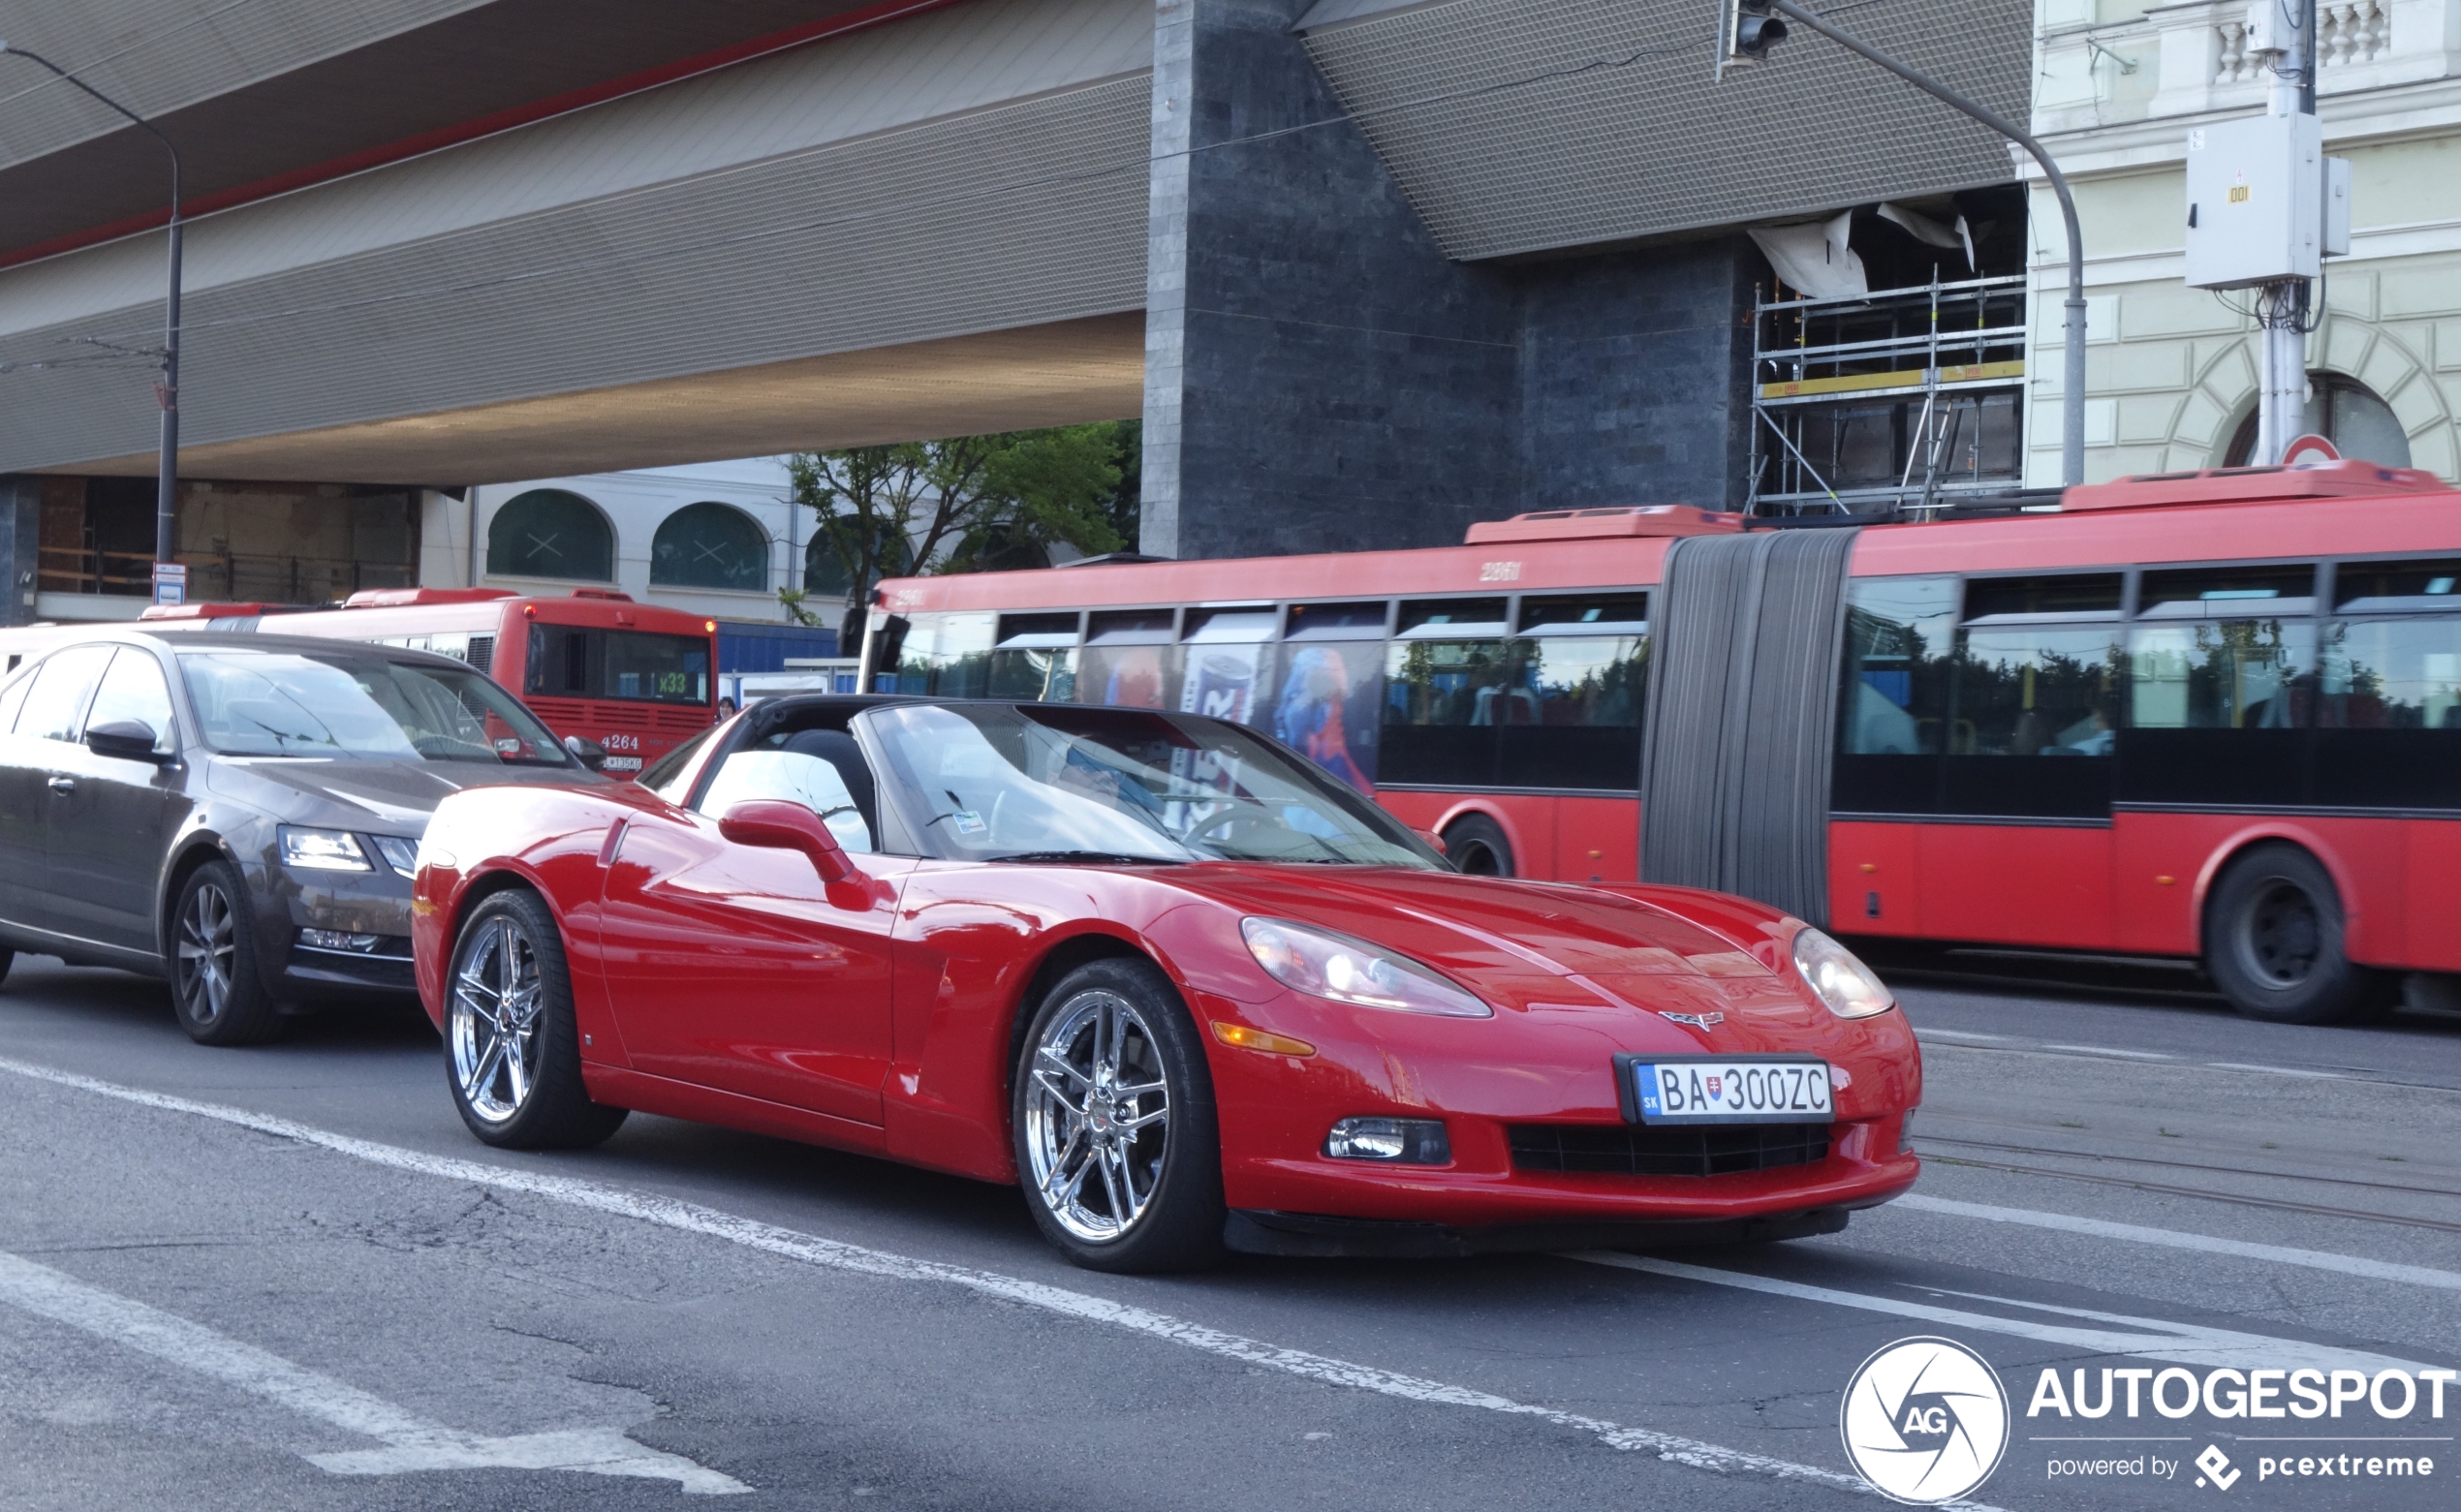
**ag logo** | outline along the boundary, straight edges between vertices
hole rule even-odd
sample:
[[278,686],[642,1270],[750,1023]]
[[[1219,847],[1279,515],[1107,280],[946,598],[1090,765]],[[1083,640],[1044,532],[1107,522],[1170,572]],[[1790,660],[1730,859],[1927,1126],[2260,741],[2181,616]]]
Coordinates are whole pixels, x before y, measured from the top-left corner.
[[1875,1353],[1859,1367],[1847,1387],[1841,1410],[1841,1434],[1849,1460],[1874,1488],[1894,1500],[1916,1504],[1935,1504],[1958,1498],[1981,1484],[1997,1469],[2009,1435],[2009,1409],[2001,1382],[1987,1361],[1959,1343],[1941,1338],[1922,1337],[1897,1341]]

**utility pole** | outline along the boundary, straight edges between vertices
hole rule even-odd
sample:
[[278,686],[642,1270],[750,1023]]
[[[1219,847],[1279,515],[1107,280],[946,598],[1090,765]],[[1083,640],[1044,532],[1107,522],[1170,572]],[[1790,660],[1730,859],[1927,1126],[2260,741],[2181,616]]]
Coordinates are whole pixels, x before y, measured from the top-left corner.
[[[2280,463],[2290,444],[2304,432],[2306,400],[2305,337],[2309,320],[2312,285],[2307,278],[2294,277],[2266,284],[2258,296],[2257,313],[2263,344],[2258,447],[2254,460],[2262,464]],[[2279,44],[2268,99],[2268,116],[2316,118],[2316,0],[2259,0],[2260,5],[2275,13],[2274,40]],[[2290,170],[2295,175],[2305,167],[2294,160]]]
[[160,419],[155,562],[171,564],[176,557],[175,516],[179,420],[178,407],[183,232],[180,156],[173,142],[153,124],[71,73],[40,55],[0,42],[0,53],[22,57],[42,67],[153,136],[168,151],[171,162],[168,277],[162,378],[156,386]]
[[2041,168],[2057,198],[2064,219],[2068,245],[2069,286],[2065,311],[2065,352],[2063,400],[2063,485],[2075,486],[2083,482],[2085,358],[2087,307],[2084,297],[2080,224],[2070,187],[2054,161],[2030,133],[1865,43],[1791,0],[1729,0],[1723,65],[1762,61],[1787,35],[1786,27],[1761,20],[1773,12],[1803,25],[1903,78],[2025,149]]

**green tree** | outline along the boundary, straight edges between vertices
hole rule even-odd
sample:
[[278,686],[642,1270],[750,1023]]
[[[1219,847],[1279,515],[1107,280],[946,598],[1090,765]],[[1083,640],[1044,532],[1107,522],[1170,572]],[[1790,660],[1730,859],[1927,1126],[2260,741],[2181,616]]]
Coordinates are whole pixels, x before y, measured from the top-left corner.
[[973,438],[987,443],[966,527],[949,557],[932,570],[952,572],[1048,567],[1050,546],[1063,542],[1090,555],[1117,551],[1127,544],[1111,516],[1121,480],[1119,425],[1108,422]]

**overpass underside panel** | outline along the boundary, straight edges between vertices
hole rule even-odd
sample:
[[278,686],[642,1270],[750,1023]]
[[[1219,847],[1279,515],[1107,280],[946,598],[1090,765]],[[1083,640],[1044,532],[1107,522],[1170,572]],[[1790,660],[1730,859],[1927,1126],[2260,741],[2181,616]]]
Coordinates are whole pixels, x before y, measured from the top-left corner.
[[[1141,71],[1087,80],[1080,47],[1075,79],[1043,91],[1009,83],[1007,102],[693,170],[669,179],[472,221],[467,201],[437,194],[451,166],[411,164],[200,223],[193,236],[183,368],[184,472],[207,477],[229,459],[315,455],[317,436],[362,438],[328,453],[381,462],[247,467],[248,476],[452,482],[710,458],[842,436],[930,435],[946,417],[1047,413],[1074,419],[1137,412],[1107,396],[1114,362],[1102,318],[1140,312],[1144,303],[1150,75]],[[130,282],[131,241],[0,277],[0,472],[109,468],[151,450],[157,423],[147,357],[112,352],[160,342],[160,296]],[[822,66],[799,85],[783,62],[745,75],[747,100],[647,97],[529,130],[573,135],[559,152],[576,183],[628,155],[676,161],[677,115],[744,109],[830,84]],[[368,245],[362,215],[300,227],[312,195],[375,209],[389,174],[433,212],[439,231]],[[1118,4],[985,8],[1076,37],[1119,32]],[[914,403],[903,423],[835,376],[867,370],[852,355],[877,352]],[[814,411],[796,431],[772,413],[781,392],[856,406],[846,417]],[[944,51],[964,6],[904,24]],[[215,266],[218,235],[248,256],[288,261],[250,275],[235,253]],[[286,233],[243,248],[249,216],[281,221]],[[62,264],[86,257],[116,271],[79,284]],[[751,407],[731,426],[725,405],[694,399],[696,386]],[[671,417],[690,415],[711,439],[684,445]],[[1038,371],[1055,386],[1039,401],[1014,386]],[[982,353],[989,368],[973,378],[953,367],[962,353]],[[586,447],[558,440],[562,421],[596,439]],[[300,259],[322,230],[333,255]],[[501,139],[455,152],[518,152]],[[485,436],[483,466],[458,449]],[[59,319],[26,318],[57,297]],[[859,44],[885,49],[888,28]]]
[[[643,467],[1129,417],[1140,413],[1145,322],[1138,311],[578,392],[183,448],[183,471],[193,476],[276,480],[399,479],[450,482],[582,475],[615,466]],[[152,475],[157,457],[150,449],[61,470],[92,475]]]
[[[1802,27],[1772,63],[1714,71],[1718,5],[1704,0],[1452,0],[1431,5],[1403,0],[1324,0],[1302,21],[1307,46],[1449,258],[1475,260],[1605,245],[2011,179],[2009,149],[1994,133]],[[1846,22],[1876,45],[2013,119],[2029,111],[2032,7],[2028,0],[1981,0],[1978,4],[1855,7]]]

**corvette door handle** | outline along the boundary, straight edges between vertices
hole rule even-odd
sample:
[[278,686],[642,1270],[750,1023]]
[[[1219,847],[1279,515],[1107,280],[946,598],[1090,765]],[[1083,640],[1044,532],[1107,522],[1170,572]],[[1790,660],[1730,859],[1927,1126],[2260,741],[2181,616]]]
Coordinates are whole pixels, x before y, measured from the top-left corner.
[[75,779],[64,776],[52,776],[47,781],[47,786],[54,794],[65,796],[73,794],[76,788]]

